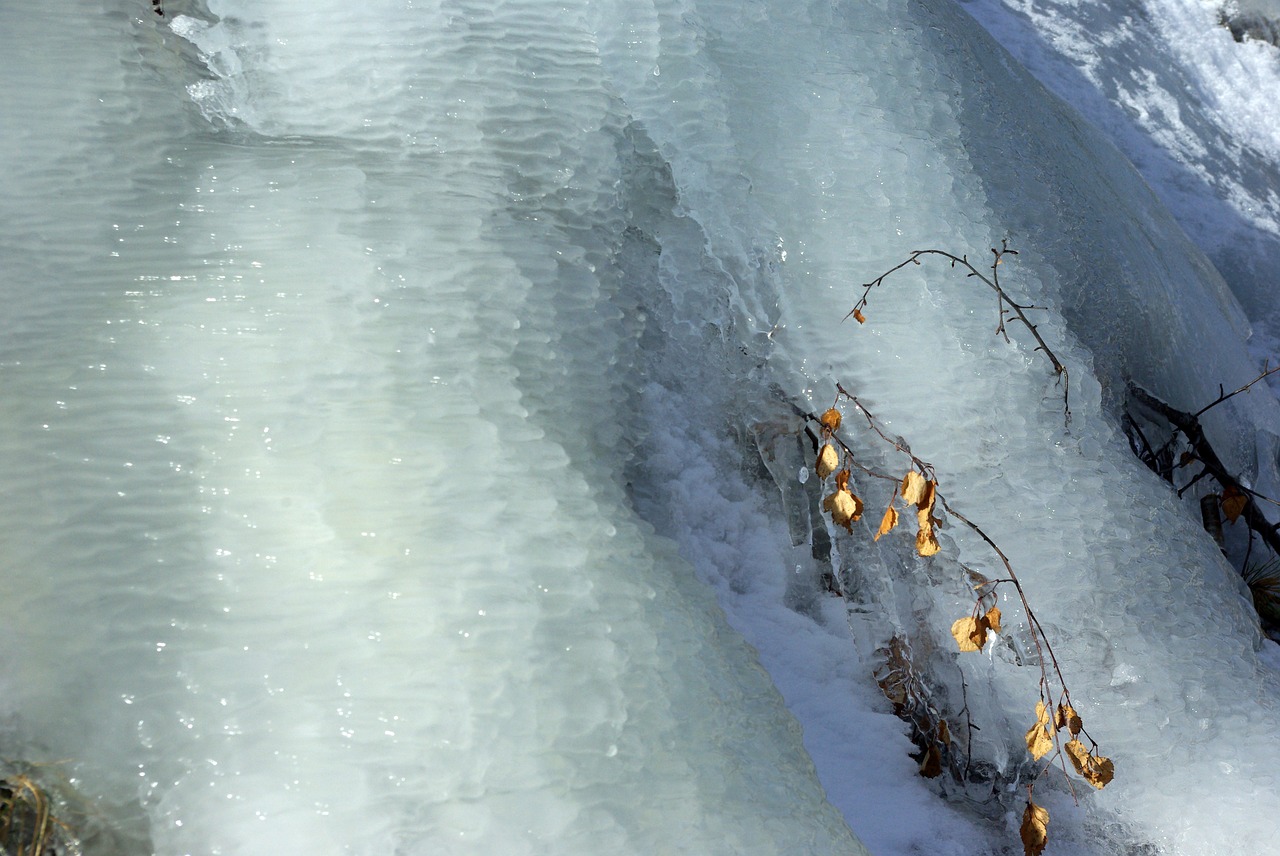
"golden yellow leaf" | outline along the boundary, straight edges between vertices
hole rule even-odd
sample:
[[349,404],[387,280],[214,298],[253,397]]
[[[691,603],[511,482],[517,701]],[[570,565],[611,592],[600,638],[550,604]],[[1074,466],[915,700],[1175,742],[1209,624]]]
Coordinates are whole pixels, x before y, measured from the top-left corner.
[[904,503],[909,506],[917,504],[924,495],[927,483],[921,474],[913,470],[904,475],[900,490]]
[[828,432],[833,433],[839,430],[842,420],[842,415],[840,411],[834,408],[830,408],[822,414],[819,421],[823,428]]
[[1082,720],[1070,705],[1059,704],[1056,712],[1055,723],[1055,730],[1066,728],[1073,737],[1081,731],[1082,727]]
[[1110,759],[1100,756],[1094,756],[1079,739],[1072,739],[1063,747],[1077,772],[1090,784],[1100,790],[1114,778],[1114,764]]
[[930,745],[926,750],[920,766],[920,773],[923,777],[930,778],[935,778],[941,775],[943,771],[941,760],[941,753],[939,749],[936,745]]
[[1036,710],[1037,716],[1037,723],[1046,727],[1050,725],[1049,709],[1046,705],[1043,700],[1037,702]]
[[987,632],[985,626],[971,616],[956,620],[951,627],[951,633],[955,639],[961,652],[968,652],[979,651],[985,645]]
[[1099,791],[1112,781],[1114,774],[1114,764],[1110,759],[1102,756],[1093,756],[1092,765],[1084,775],[1085,780]]
[[986,614],[984,618],[990,630],[996,633],[1001,633],[1001,628],[1000,622],[1001,618],[1001,613],[998,607],[992,607]]
[[832,519],[836,524],[844,526],[848,531],[852,531],[851,523],[860,519],[863,508],[863,504],[860,498],[852,494],[846,489],[841,488],[826,498],[822,507],[832,515]]
[[1048,719],[1038,721],[1025,735],[1025,741],[1028,749],[1034,760],[1038,760],[1054,749],[1053,739],[1047,729]]
[[839,467],[839,455],[833,444],[827,443],[822,446],[819,452],[815,465],[815,469],[816,473],[820,479],[825,479]]
[[1083,776],[1089,761],[1089,750],[1079,739],[1073,739],[1064,744],[1063,748],[1071,762],[1077,773]]
[[917,553],[923,557],[928,557],[937,554],[940,550],[940,546],[935,534],[931,525],[926,522],[926,525],[922,525],[917,533],[916,542]]
[[860,324],[864,324],[866,320],[864,315],[862,314],[860,310],[856,309],[852,312],[853,316]]
[[1047,810],[1028,800],[1020,828],[1020,836],[1024,846],[1024,856],[1040,856],[1047,843],[1047,826],[1049,822],[1049,814]]
[[1248,502],[1248,497],[1232,485],[1228,485],[1223,491],[1221,501],[1223,512],[1231,523],[1235,523],[1244,511]]
[[922,504],[918,506],[916,515],[918,524],[916,543],[917,552],[922,556],[928,557],[938,553],[940,548],[934,529],[937,522],[931,515],[934,494],[932,488],[934,482],[930,481],[925,484],[925,496],[920,499]]
[[881,522],[878,530],[873,540],[878,540],[882,535],[886,534],[896,527],[898,520],[898,514],[895,508],[891,504],[886,510]]

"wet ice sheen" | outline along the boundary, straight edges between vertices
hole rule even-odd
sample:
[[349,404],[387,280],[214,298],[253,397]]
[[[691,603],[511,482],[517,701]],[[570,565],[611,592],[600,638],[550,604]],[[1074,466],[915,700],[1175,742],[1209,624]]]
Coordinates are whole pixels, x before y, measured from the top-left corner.
[[[1129,458],[1110,415],[1120,379],[1132,374],[1181,404],[1248,373],[1239,309],[1118,156],[1003,62],[972,24],[945,4],[634,3],[441,2],[169,4],[165,22],[121,2],[83,2],[59,18],[0,10],[4,116],[0,252],[6,312],[0,346],[0,519],[6,540],[0,702],[6,742],[30,756],[70,758],[73,775],[160,853],[859,853],[846,821],[880,853],[998,851],[1009,839],[1008,819],[989,807],[962,818],[924,792],[900,734],[865,688],[876,642],[905,627],[948,625],[963,596],[955,563],[989,560],[955,529],[932,586],[892,545],[843,542],[836,559],[859,588],[852,629],[811,586],[818,570],[781,521],[800,519],[751,461],[764,424],[788,419],[787,397],[827,405],[835,379],[856,385],[1014,556],[1060,649],[1078,705],[1120,769],[1116,785],[1078,809],[1049,792],[1064,852],[1114,852],[1151,842],[1177,853],[1264,853],[1271,846],[1276,681],[1257,666],[1254,634],[1230,570],[1165,489]],[[855,285],[924,243],[980,253],[1010,230],[1030,244],[1012,276],[1026,295],[1050,306],[1041,329],[1074,370],[1075,422],[1065,434],[1053,384],[1023,336],[1008,346],[991,337],[992,302],[933,268],[905,273],[856,331],[840,323]],[[1033,671],[972,658],[965,673],[983,717],[982,756],[1012,773]],[[1217,426],[1235,459],[1250,465],[1256,426],[1275,427],[1275,407],[1251,402]],[[741,634],[756,647],[806,729],[802,734]],[[1185,370],[1205,337],[1223,340],[1216,358]],[[942,652],[928,664],[953,691],[959,672]],[[1043,153],[1025,139],[1066,141]]]

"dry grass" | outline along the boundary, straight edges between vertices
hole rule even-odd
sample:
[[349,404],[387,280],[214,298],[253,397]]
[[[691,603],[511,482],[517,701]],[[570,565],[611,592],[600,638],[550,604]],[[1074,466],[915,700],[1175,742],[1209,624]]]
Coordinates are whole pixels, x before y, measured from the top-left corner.
[[49,793],[29,776],[19,773],[0,778],[0,853],[4,856],[57,856],[77,852],[68,829],[56,815]]
[[1272,631],[1280,630],[1280,559],[1273,558],[1263,563],[1248,563],[1241,574],[1249,588],[1255,608],[1265,629]]

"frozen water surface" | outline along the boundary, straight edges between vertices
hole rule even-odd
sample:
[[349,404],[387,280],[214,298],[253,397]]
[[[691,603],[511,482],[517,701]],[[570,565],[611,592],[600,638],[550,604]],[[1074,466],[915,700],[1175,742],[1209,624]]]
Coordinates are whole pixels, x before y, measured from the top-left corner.
[[[0,8],[0,160],[6,179],[0,203],[0,531],[4,532],[0,720],[4,756],[53,760],[121,831],[122,850],[164,853],[862,853],[1002,853],[1017,844],[1023,733],[1035,716],[1025,614],[1006,602],[1007,634],[984,654],[957,659],[945,629],[970,607],[963,566],[994,574],[991,553],[953,524],[927,566],[900,540],[829,534],[817,515],[795,409],[826,408],[842,381],[936,468],[947,498],[1003,545],[1019,570],[1091,732],[1118,765],[1115,783],[1074,803],[1058,776],[1036,787],[1053,814],[1053,853],[1275,853],[1278,680],[1236,576],[1185,504],[1133,458],[1117,425],[1128,379],[1190,410],[1257,372],[1247,340],[1263,298],[1225,281],[1113,145],[1047,92],[951,2],[583,1],[166,2],[163,20],[139,2],[82,0],[57,10]],[[891,637],[911,638],[921,672],[949,717],[969,703],[982,782],[920,779],[905,731],[872,679]],[[1040,332],[1071,370],[1072,425],[1064,427],[1061,392],[1025,330],[997,339],[991,297],[939,262],[900,272],[874,295],[865,327],[841,322],[865,281],[925,245],[983,256],[1004,238],[1020,249],[1003,281],[1039,310]],[[1208,426],[1231,465],[1273,486],[1277,407],[1261,390],[1222,407]],[[1237,162],[1197,125],[1179,139],[1211,182],[1269,150],[1261,129]],[[851,434],[869,465],[901,467],[889,447]],[[859,486],[873,508],[889,497],[873,482]],[[847,599],[823,591],[823,574],[837,575]]]

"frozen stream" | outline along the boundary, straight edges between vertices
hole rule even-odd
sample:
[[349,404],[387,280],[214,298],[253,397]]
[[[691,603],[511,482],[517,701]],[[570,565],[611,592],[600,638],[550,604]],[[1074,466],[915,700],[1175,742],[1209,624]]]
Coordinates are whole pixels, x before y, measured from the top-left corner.
[[[1255,374],[1245,310],[1120,152],[1038,85],[950,0],[810,3],[710,0],[540,3],[536,0],[166,1],[162,19],[141,0],[75,0],[56,9],[0,7],[0,544],[0,756],[53,764],[90,801],[122,851],[168,854],[861,854],[998,854],[1017,846],[1022,733],[1035,717],[1024,614],[1006,601],[1007,633],[985,653],[957,659],[945,628],[971,606],[962,567],[993,571],[985,546],[953,525],[928,565],[901,539],[870,540],[880,512],[835,541],[829,564],[795,408],[827,408],[840,380],[935,466],[947,497],[1007,548],[1054,643],[1081,713],[1118,768],[1115,784],[1074,804],[1058,776],[1036,787],[1054,817],[1050,854],[1277,854],[1279,688],[1239,581],[1185,503],[1133,458],[1117,425],[1128,379],[1190,410]],[[950,717],[969,700],[982,782],[920,779],[905,730],[872,679],[892,636],[912,639],[920,667]],[[926,245],[984,256],[1005,238],[1020,250],[1004,281],[1040,309],[1040,332],[1071,370],[1072,425],[1063,426],[1061,392],[1024,330],[994,337],[995,302],[941,264],[905,270],[874,295],[866,326],[842,321],[863,282]],[[1280,410],[1262,393],[1236,398],[1208,426],[1232,465],[1272,490]],[[885,444],[854,432],[850,443],[873,466],[901,467]],[[847,598],[821,591],[834,572]],[[861,484],[873,509],[889,494]]]

